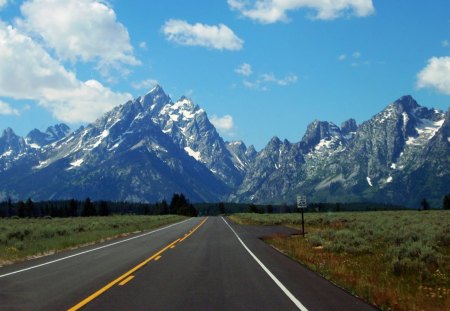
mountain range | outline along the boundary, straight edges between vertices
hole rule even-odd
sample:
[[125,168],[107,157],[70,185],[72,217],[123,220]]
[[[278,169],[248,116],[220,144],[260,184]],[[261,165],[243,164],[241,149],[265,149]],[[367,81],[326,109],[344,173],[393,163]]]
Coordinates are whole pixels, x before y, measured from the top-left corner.
[[309,124],[302,139],[295,143],[275,137],[258,153],[252,145],[248,147],[241,141],[225,142],[208,118],[207,113],[185,96],[174,102],[160,86],[155,86],[149,93],[114,108],[92,123],[73,131],[65,124],[52,125],[44,132],[34,128],[26,137],[20,137],[10,128],[5,129],[0,138],[0,198],[44,200],[53,199],[82,198],[152,202],[170,197],[175,192],[182,192],[194,202],[214,202],[223,201],[265,203],[292,203],[298,193],[306,194],[310,202],[376,202],[418,207],[421,199],[426,198],[434,206],[440,206],[443,196],[450,193],[450,109],[446,112],[420,106],[410,95],[402,97],[368,120],[359,125],[352,118],[338,126],[331,122],[317,120]]

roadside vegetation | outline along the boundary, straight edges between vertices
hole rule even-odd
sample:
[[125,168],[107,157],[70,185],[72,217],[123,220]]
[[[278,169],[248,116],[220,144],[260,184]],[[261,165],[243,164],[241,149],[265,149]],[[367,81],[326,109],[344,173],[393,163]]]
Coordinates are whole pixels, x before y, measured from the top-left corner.
[[92,244],[116,237],[124,236],[128,234],[156,228],[185,219],[185,216],[173,215],[149,216],[123,215],[105,217],[88,217],[54,218],[49,217],[37,218],[20,218],[16,217],[8,218],[0,218],[0,266],[22,260],[45,255],[52,254],[59,251],[76,247],[82,245]]
[[[304,239],[299,235],[287,237],[283,236],[270,237],[265,240],[279,250],[347,290],[384,310],[450,310],[450,211],[444,210],[430,211],[334,212],[324,213],[305,213],[305,224],[306,238]],[[299,214],[262,214],[248,213],[229,216],[234,222],[246,225],[284,225],[301,229],[301,219]]]

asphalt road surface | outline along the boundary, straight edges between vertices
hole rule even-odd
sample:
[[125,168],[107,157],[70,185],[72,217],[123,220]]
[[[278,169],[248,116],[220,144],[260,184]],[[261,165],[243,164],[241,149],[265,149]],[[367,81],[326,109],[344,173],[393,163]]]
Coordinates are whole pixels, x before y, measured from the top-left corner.
[[266,227],[238,226],[221,217],[194,218],[152,232],[42,258],[0,268],[0,310],[300,310],[377,310],[371,306],[354,297],[265,244],[259,237],[276,233],[291,234],[292,230],[281,227]]

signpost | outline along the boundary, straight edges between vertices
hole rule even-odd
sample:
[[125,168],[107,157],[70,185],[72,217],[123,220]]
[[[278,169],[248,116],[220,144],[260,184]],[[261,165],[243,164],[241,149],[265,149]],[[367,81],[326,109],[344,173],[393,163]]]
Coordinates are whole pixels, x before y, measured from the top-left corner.
[[307,208],[307,203],[306,196],[304,195],[298,195],[297,198],[297,208],[300,209],[301,209],[302,221],[302,233],[303,237],[305,237],[304,222],[304,209]]

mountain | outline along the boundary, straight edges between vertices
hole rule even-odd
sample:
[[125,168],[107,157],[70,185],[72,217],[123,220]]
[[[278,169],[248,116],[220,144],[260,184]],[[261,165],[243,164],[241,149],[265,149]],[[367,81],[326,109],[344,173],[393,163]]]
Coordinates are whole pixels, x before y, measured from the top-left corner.
[[40,148],[41,146],[45,146],[52,143],[57,141],[67,136],[70,132],[70,128],[65,124],[59,124],[52,126],[48,127],[46,131],[42,132],[37,129],[32,130],[25,138],[25,143],[33,148]]
[[[170,197],[173,192],[182,192],[194,201],[214,201],[225,196],[231,190],[214,173],[194,157],[192,153],[178,141],[176,136],[168,135],[167,127],[169,122],[163,122],[167,114],[169,118],[174,115],[163,113],[171,107],[176,107],[178,103],[173,103],[160,87],[156,87],[145,96],[118,106],[93,123],[79,129],[60,139],[67,132],[67,128],[63,126],[50,127],[44,134],[34,130],[25,139],[30,142],[30,152],[24,157],[28,161],[18,161],[0,173],[0,187],[3,193],[16,197],[30,196],[34,199],[43,199],[82,198],[89,196],[93,199],[102,199],[138,201],[154,201]],[[173,129],[181,132],[186,124],[172,122]],[[206,133],[205,129],[199,129],[200,135]],[[50,137],[50,133],[58,134]],[[200,148],[198,143],[194,146]]]
[[293,202],[298,193],[306,194],[310,202],[353,202],[369,201],[405,205],[416,208],[422,198],[426,198],[435,206],[440,206],[442,197],[450,191],[450,113],[422,107],[410,96],[402,97],[359,126],[354,119],[349,119],[339,126],[331,122],[316,120],[309,124],[301,141],[293,142],[273,137],[264,149],[257,152],[253,146],[247,147],[243,141],[224,141],[209,120],[206,112],[185,96],[173,102],[160,86],[156,86],[146,94],[116,107],[92,123],[73,131],[65,124],[52,125],[44,132],[34,129],[23,139],[8,127],[0,137],[0,197],[23,199],[30,197],[34,200],[83,198],[154,202],[171,196],[175,192],[182,192],[194,202],[208,202],[227,201],[265,203]]
[[370,119],[359,126],[351,119],[343,123],[341,128],[330,122],[322,121],[315,121],[309,125],[303,139],[298,143],[281,142],[278,138],[272,139],[266,147],[258,153],[255,160],[248,169],[245,179],[232,198],[237,201],[272,202],[292,202],[298,193],[307,194],[310,200],[322,202],[331,201],[351,202],[369,201],[399,204],[416,207],[422,198],[427,198],[436,206],[440,206],[443,195],[450,192],[450,162],[449,113],[419,106],[411,96],[404,96]]

